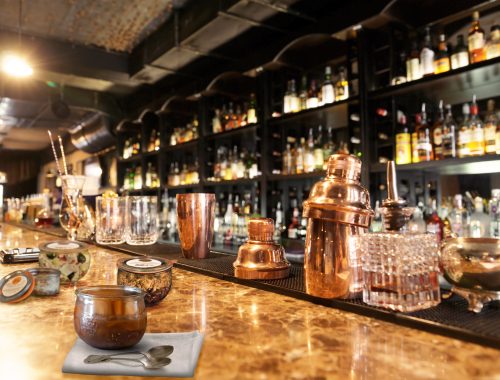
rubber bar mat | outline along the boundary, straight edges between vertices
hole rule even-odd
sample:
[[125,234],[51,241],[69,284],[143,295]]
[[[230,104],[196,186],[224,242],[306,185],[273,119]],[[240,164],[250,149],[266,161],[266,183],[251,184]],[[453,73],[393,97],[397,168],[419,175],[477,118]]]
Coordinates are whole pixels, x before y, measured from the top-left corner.
[[[308,295],[305,290],[303,267],[296,264],[292,264],[290,276],[284,279],[274,280],[245,280],[234,277],[233,262],[237,259],[234,255],[212,252],[206,260],[192,260],[183,258],[178,245],[170,244],[157,244],[149,246],[132,246],[123,244],[114,246],[104,246],[108,248],[134,255],[149,255],[163,257],[174,261],[174,265],[180,268],[240,284],[305,300],[318,304],[339,309],[417,329],[500,349],[500,308],[498,302],[485,305],[482,311],[477,314],[468,311],[466,299],[456,295],[444,300],[435,307],[410,313],[400,313],[370,306],[363,303],[361,299],[349,300],[334,300],[324,299]],[[65,237],[64,230],[56,227],[39,231],[60,237]],[[33,226],[22,224],[8,223],[15,226],[32,230],[38,230]]]

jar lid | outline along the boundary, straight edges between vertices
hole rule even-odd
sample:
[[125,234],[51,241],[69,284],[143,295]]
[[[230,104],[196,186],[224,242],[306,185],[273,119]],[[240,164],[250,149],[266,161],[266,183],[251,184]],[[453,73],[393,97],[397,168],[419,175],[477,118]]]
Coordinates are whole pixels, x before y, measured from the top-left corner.
[[35,281],[33,277],[29,272],[19,270],[11,273],[4,277],[0,281],[0,302],[7,303],[14,303],[19,302],[25,299],[30,296],[34,289]]
[[150,273],[156,273],[165,271],[170,269],[172,265],[169,261],[158,257],[135,257],[133,258],[127,258],[118,260],[117,267],[128,272],[137,273],[141,273],[145,274]]
[[78,241],[62,240],[56,241],[51,241],[40,245],[39,248],[41,252],[47,252],[55,254],[61,254],[78,253],[88,248],[87,244]]

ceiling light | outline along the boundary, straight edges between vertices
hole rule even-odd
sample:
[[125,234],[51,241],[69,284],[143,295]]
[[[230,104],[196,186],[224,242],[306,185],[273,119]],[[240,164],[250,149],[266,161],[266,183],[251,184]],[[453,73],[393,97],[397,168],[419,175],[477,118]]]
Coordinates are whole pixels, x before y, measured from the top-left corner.
[[25,59],[17,55],[11,53],[7,53],[2,57],[1,68],[3,72],[11,76],[21,78],[30,76],[34,73],[32,68]]

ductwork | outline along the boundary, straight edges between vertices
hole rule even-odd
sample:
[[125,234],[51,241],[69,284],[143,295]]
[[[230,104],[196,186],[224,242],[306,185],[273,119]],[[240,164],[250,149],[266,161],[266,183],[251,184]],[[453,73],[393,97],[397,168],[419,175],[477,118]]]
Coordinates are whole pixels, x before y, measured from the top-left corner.
[[76,148],[89,153],[96,153],[110,146],[115,144],[115,136],[111,133],[109,116],[99,112],[87,113],[83,119],[72,128],[70,130],[71,141]]

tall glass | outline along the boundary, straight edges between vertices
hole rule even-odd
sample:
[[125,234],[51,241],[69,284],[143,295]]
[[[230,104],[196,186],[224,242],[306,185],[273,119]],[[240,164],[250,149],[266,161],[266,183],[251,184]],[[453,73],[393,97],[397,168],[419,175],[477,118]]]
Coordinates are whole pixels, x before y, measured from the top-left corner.
[[121,244],[125,242],[126,231],[126,198],[122,197],[96,197],[96,242],[100,244]]
[[85,217],[85,210],[84,203],[82,200],[82,192],[86,177],[85,176],[71,175],[65,175],[61,177],[62,181],[62,201],[59,216],[60,224],[67,232],[67,238],[70,240],[77,240],[78,229]]
[[156,196],[131,196],[127,198],[127,206],[126,221],[127,227],[126,240],[127,244],[134,245],[148,245],[156,243],[158,236],[158,202]]

